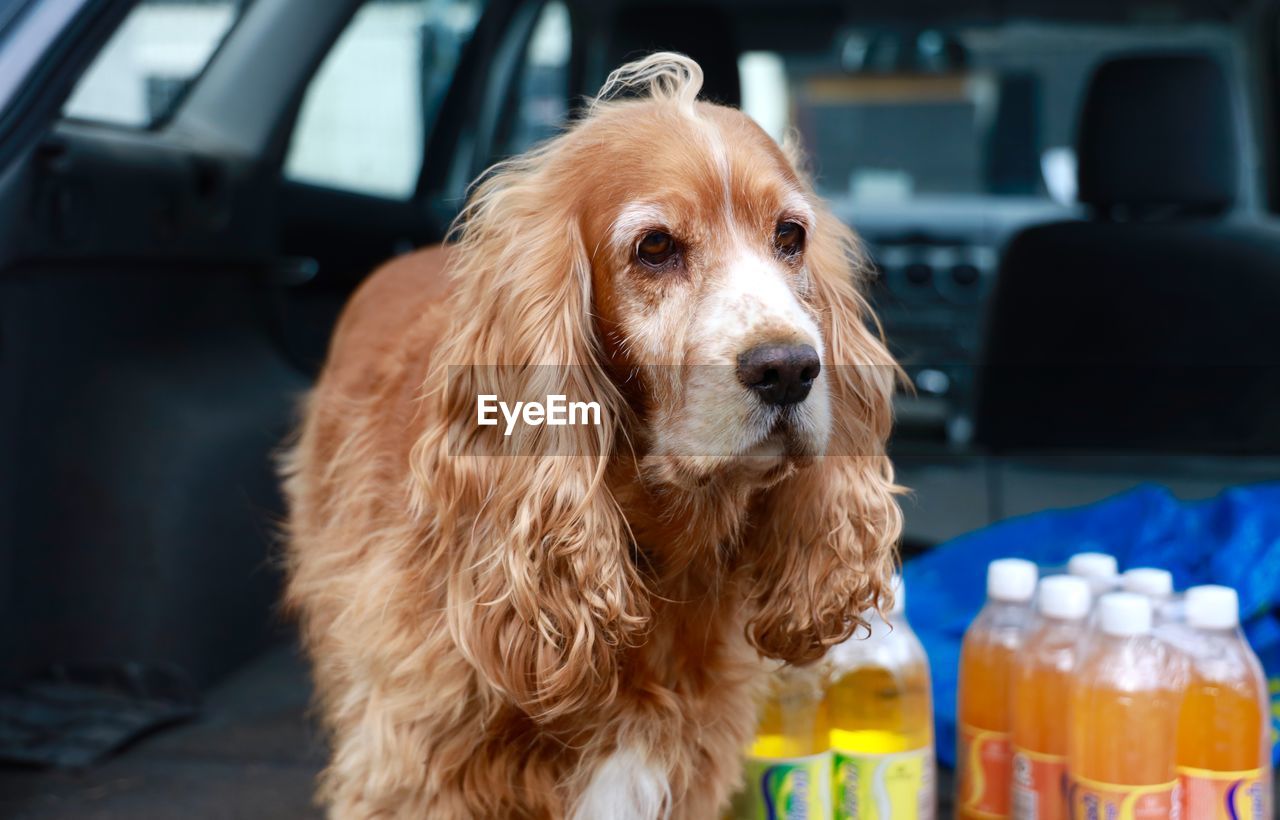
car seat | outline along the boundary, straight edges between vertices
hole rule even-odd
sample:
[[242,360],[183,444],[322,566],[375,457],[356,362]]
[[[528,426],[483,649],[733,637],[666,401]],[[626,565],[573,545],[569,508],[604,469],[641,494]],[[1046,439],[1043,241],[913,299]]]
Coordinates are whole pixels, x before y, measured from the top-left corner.
[[1211,56],[1187,55],[1130,55],[1102,63],[1093,76],[1080,122],[1077,142],[1079,197],[1088,217],[1031,227],[1014,236],[1005,253],[989,307],[975,418],[977,440],[993,451],[1103,449],[1206,453],[1280,453],[1280,228],[1231,215],[1237,200],[1240,147],[1230,89],[1221,66]]

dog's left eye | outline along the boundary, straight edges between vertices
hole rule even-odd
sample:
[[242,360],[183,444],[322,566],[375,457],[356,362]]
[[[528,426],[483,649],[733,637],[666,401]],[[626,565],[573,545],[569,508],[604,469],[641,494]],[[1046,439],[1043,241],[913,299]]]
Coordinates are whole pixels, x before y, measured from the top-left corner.
[[804,228],[795,222],[785,221],[779,223],[775,231],[774,241],[775,247],[779,253],[785,256],[794,256],[803,250],[805,235]]
[[665,232],[657,231],[650,231],[641,238],[636,247],[636,254],[639,260],[650,268],[660,268],[667,264],[675,255],[678,249],[674,238]]

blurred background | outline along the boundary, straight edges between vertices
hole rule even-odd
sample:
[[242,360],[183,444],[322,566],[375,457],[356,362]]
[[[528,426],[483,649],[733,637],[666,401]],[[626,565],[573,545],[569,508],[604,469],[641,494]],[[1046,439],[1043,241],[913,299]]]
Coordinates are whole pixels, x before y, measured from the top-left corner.
[[282,514],[271,462],[322,359],[335,316],[355,286],[381,260],[442,238],[472,179],[487,166],[558,132],[616,65],[654,49],[682,50],[702,63],[707,98],[740,107],[774,137],[798,136],[820,192],[863,237],[872,271],[871,298],[914,387],[900,396],[893,453],[907,497],[906,557],[1009,517],[1091,503],[1153,481],[1185,501],[1280,476],[1280,143],[1280,3],[1267,0],[812,0],[663,3],[598,0],[6,0],[0,3],[0,621],[0,815],[24,817],[310,817],[310,784],[323,756],[305,719],[306,676],[276,610],[275,533]]

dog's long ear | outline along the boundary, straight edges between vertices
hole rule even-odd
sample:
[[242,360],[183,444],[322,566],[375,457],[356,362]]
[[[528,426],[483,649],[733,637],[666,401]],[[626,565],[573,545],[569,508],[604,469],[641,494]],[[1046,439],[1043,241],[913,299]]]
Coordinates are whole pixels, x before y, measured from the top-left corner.
[[858,290],[865,269],[855,235],[825,208],[819,208],[806,250],[811,302],[820,316],[826,351],[823,367],[831,393],[832,433],[826,454],[811,467],[794,474],[765,493],[753,515],[755,525],[747,551],[754,612],[748,623],[748,638],[764,654],[800,664],[818,658],[828,646],[846,639],[858,624],[857,614],[880,603],[888,590],[902,523],[892,466],[884,450],[892,421],[892,397],[900,371],[877,333],[867,327],[872,312]]
[[[591,273],[570,196],[545,168],[558,150],[555,143],[497,169],[476,190],[460,221],[460,239],[453,253],[452,324],[427,384],[423,408],[429,427],[414,450],[416,503],[448,579],[448,617],[453,639],[480,677],[512,703],[540,720],[599,705],[616,691],[618,648],[635,642],[648,621],[642,581],[631,558],[625,522],[603,480],[608,458],[613,449],[624,404],[601,367],[591,313]],[[599,411],[583,410],[576,426],[530,426],[516,421],[509,436],[501,414],[495,427],[477,425],[478,395],[491,394],[509,404],[561,395],[569,401],[597,402]]]

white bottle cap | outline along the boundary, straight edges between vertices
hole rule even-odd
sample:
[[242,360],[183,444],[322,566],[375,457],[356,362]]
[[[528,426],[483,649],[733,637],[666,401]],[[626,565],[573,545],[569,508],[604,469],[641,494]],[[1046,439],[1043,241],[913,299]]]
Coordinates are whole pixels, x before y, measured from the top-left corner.
[[1007,558],[994,560],[988,565],[987,580],[987,593],[989,598],[1010,602],[1028,602],[1034,593],[1038,576],[1038,569],[1034,563],[1023,559]]
[[1113,579],[1118,573],[1118,567],[1116,558],[1108,554],[1097,552],[1083,552],[1072,555],[1067,564],[1068,574],[1089,579]]
[[1167,598],[1173,594],[1173,580],[1170,571],[1157,568],[1142,567],[1130,569],[1123,573],[1121,578],[1122,588],[1126,591],[1145,595],[1156,598]]
[[1067,575],[1058,575],[1045,578],[1040,582],[1038,606],[1040,613],[1047,617],[1066,620],[1076,620],[1084,618],[1089,612],[1091,593],[1088,582],[1083,578]]
[[1190,588],[1186,593],[1185,604],[1185,615],[1187,624],[1193,628],[1204,629],[1230,629],[1239,625],[1239,604],[1237,592],[1233,588],[1216,585],[1204,585]]
[[1141,635],[1150,632],[1152,624],[1152,607],[1149,599],[1142,595],[1126,592],[1116,592],[1103,595],[1099,603],[1099,625],[1104,633],[1114,636],[1128,636]]

